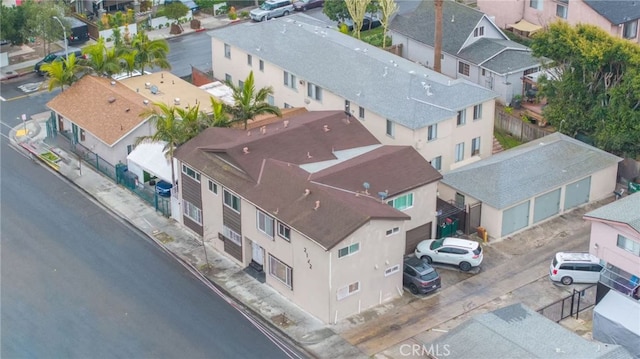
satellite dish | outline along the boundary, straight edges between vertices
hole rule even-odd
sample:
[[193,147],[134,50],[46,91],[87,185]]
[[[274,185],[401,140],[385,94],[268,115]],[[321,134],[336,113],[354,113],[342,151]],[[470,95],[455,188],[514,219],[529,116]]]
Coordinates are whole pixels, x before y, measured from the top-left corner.
[[368,182],[364,182],[363,185],[364,189],[367,190],[370,188],[370,184]]
[[382,199],[380,200],[384,200],[388,195],[388,193],[386,192],[378,192],[378,196]]
[[152,94],[157,94],[158,92],[158,87],[154,85],[150,87],[150,90]]

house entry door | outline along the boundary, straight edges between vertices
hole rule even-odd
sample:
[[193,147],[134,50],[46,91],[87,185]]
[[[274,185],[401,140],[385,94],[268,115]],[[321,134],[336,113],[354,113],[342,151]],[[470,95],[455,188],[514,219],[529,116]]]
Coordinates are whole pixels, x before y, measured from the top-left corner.
[[257,269],[262,270],[264,265],[264,249],[259,245],[255,242],[252,242],[252,265]]

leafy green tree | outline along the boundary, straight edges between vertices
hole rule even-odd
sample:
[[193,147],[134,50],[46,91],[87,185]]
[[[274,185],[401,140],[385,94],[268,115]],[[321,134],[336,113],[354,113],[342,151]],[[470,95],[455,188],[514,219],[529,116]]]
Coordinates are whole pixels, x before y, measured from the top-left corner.
[[132,42],[132,50],[136,50],[136,63],[143,75],[146,67],[158,67],[162,69],[170,69],[171,67],[167,59],[167,57],[169,50],[169,46],[166,40],[162,39],[154,40],[150,40],[146,33],[144,31],[140,31],[135,36]]
[[189,12],[189,8],[181,2],[176,1],[165,5],[164,9],[164,13],[167,18],[174,20],[174,23],[177,23],[179,19],[185,16]]
[[51,91],[59,86],[63,92],[64,90],[64,86],[70,86],[80,78],[87,71],[86,67],[78,63],[74,53],[70,53],[67,59],[56,61],[42,65],[41,69],[49,75],[48,90]]
[[[323,12],[330,20],[339,22],[343,22],[344,20],[351,19],[351,16],[347,7],[345,0],[325,0],[323,7]],[[380,9],[380,6],[377,0],[372,0],[367,6],[366,13],[373,14],[377,13]]]
[[278,107],[271,105],[267,102],[268,96],[273,94],[273,89],[269,87],[260,88],[257,92],[254,83],[254,76],[252,70],[245,80],[243,86],[237,86],[228,81],[227,84],[232,90],[232,94],[235,104],[232,106],[226,105],[226,112],[230,114],[233,118],[232,123],[241,122],[244,124],[244,129],[247,129],[248,120],[253,120],[257,115],[264,114],[271,114],[281,116],[281,112]]
[[65,41],[63,28],[53,17],[55,16],[62,20],[64,16],[64,8],[52,1],[37,1],[29,0],[21,4],[21,8],[24,5],[25,22],[22,28],[23,34],[26,38],[35,37],[42,39],[44,42],[45,53],[50,52],[50,42],[61,40]]
[[25,16],[24,7],[16,6],[9,7],[1,4],[0,11],[0,33],[0,38],[9,41],[13,44],[23,44],[26,38],[22,28],[25,22]]
[[231,122],[225,108],[223,103],[214,97],[210,97],[211,104],[212,108],[212,114],[206,117],[206,122],[202,125],[206,128],[211,127],[231,127]]
[[548,100],[544,112],[545,118],[560,131],[571,136],[579,134],[590,136],[598,147],[618,155],[638,156],[640,152],[640,110],[640,47],[625,40],[613,37],[596,26],[581,24],[574,27],[561,21],[550,25],[548,29],[536,35],[531,45],[534,55],[547,57],[554,61],[550,73],[559,75],[540,79],[540,94]]

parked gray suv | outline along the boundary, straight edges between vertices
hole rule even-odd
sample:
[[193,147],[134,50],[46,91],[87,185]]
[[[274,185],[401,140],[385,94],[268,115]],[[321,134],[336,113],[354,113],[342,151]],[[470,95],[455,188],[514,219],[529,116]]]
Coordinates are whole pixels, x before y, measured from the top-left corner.
[[291,0],[267,0],[258,8],[254,9],[250,11],[250,16],[252,20],[257,21],[262,21],[277,17],[284,16],[288,15],[294,11],[294,7],[292,4]]

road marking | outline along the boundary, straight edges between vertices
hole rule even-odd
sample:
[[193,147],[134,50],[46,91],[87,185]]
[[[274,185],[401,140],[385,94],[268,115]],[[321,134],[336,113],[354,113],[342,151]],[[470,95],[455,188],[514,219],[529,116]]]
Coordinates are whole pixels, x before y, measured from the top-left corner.
[[4,102],[5,101],[7,101],[4,97],[0,96],[0,100]]
[[6,101],[8,102],[11,101],[22,99],[26,98],[30,96],[30,94],[26,94],[24,95],[23,95],[15,97],[5,100]]

